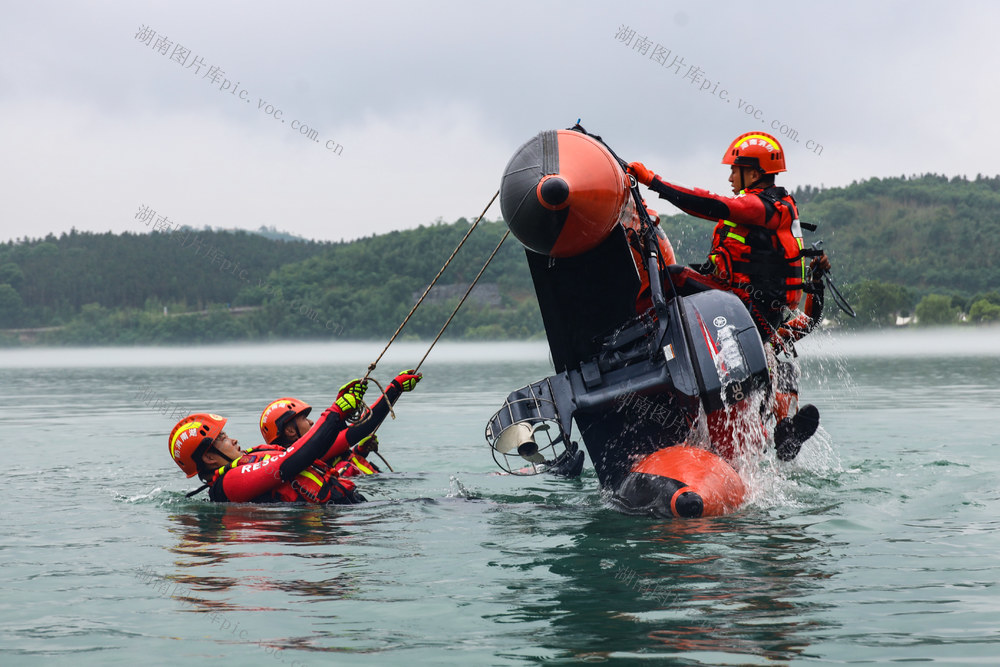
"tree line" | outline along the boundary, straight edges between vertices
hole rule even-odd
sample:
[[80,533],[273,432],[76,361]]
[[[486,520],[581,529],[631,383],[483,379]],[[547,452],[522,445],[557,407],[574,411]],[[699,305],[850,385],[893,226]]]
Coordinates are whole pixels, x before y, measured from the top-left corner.
[[[0,242],[0,330],[0,344],[18,344],[27,335],[9,330],[47,329],[30,334],[31,341],[53,344],[145,344],[287,339],[380,339],[390,336],[470,226],[465,218],[339,243],[297,240],[272,229],[257,233],[206,229],[124,234],[78,232]],[[914,317],[921,323],[1000,322],[1000,223],[995,212],[1000,206],[1000,177],[952,178],[930,175],[867,180],[839,188],[802,187],[794,191],[803,221],[818,224],[818,231],[806,234],[806,244],[822,240],[834,266],[833,277],[859,313],[858,319],[837,318],[845,327],[893,326],[899,317]],[[481,279],[500,300],[471,297],[445,334],[450,339],[538,339],[545,335],[521,245],[509,238]],[[457,288],[440,294],[462,293],[506,230],[503,221],[482,221],[439,282]],[[660,217],[681,264],[702,263],[711,245],[712,223],[680,214]],[[408,323],[404,336],[432,338],[456,306],[459,298],[432,295]]]
[[[816,232],[804,231],[806,246],[821,240],[833,264],[833,278],[858,313],[857,319],[847,318],[830,304],[825,313],[847,328],[894,326],[899,318],[910,318],[922,325],[1000,322],[1000,214],[1000,176],[968,178],[927,175],[866,180],[840,188],[801,187],[792,192],[800,208],[800,220],[818,225]],[[680,263],[701,263],[709,251],[712,223],[682,215],[665,217],[661,223],[673,243]]]
[[[27,338],[36,343],[83,345],[100,344],[198,343],[287,339],[369,339],[390,336],[471,225],[465,218],[449,224],[439,223],[340,244],[282,240],[245,232],[214,231],[135,234],[98,234],[74,231],[62,235],[0,243],[0,323],[0,342],[13,346]],[[512,239],[504,244],[481,279],[500,298],[484,301],[475,291],[450,326],[445,337],[468,339],[527,339],[544,333],[520,244]],[[441,293],[463,293],[507,229],[502,222],[482,221],[438,283],[455,288]],[[457,305],[460,297],[440,298],[435,290],[408,323],[404,337],[433,338]],[[25,333],[20,329],[53,329]]]

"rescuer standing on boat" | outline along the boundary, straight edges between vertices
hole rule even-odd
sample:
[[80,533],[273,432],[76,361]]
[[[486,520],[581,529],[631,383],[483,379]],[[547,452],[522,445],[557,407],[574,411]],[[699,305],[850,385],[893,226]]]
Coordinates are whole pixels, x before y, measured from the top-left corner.
[[219,415],[204,413],[192,414],[179,421],[169,435],[168,446],[172,458],[188,477],[198,475],[208,488],[210,500],[217,502],[296,502],[350,504],[366,501],[349,479],[340,479],[336,470],[327,462],[348,452],[346,442],[338,446],[338,435],[345,427],[346,418],[359,407],[368,383],[354,379],[341,388],[335,401],[319,418],[304,435],[288,446],[264,445],[245,451],[223,431],[227,420]]
[[[721,163],[730,165],[729,181],[735,197],[724,197],[702,189],[691,189],[666,182],[639,162],[630,163],[628,170],[639,181],[688,214],[717,222],[707,262],[696,271],[687,267],[669,276],[679,289],[690,280],[697,285],[729,290],[741,298],[753,317],[763,340],[773,349],[782,347],[782,340],[794,340],[808,333],[819,319],[822,306],[822,272],[831,268],[824,256],[817,257],[810,266],[811,280],[807,281],[805,257],[813,253],[804,250],[797,205],[786,189],[775,185],[775,174],[786,171],[784,151],[775,137],[763,132],[748,132],[737,137],[726,150]],[[797,370],[793,365],[775,360],[777,425],[774,434],[779,458],[789,460],[797,454],[802,443],[818,429],[819,411],[810,404],[797,409]],[[810,294],[805,318],[793,318],[804,290]]]
[[[805,279],[805,267],[802,237],[796,203],[786,189],[775,185],[775,174],[786,171],[783,148],[774,137],[766,133],[750,132],[736,137],[723,156],[722,163],[731,166],[729,181],[735,197],[724,197],[702,189],[690,189],[664,181],[641,163],[632,162],[628,170],[639,181],[688,214],[717,222],[708,261],[699,270],[711,279],[710,286],[732,291],[747,304],[765,341],[771,338],[790,312],[798,307]],[[689,279],[704,283],[694,271],[678,276],[682,282]]]

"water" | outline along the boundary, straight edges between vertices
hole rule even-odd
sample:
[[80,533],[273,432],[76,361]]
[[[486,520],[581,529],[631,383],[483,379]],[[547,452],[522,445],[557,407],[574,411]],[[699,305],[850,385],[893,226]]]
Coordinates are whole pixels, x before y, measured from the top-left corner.
[[[166,434],[176,420],[161,412],[208,408],[231,418],[226,432],[254,445],[258,411],[275,396],[295,395],[321,407],[344,381],[360,374],[382,345],[300,345],[150,350],[32,350],[0,353],[0,412],[7,436],[0,569],[0,664],[171,664],[220,660],[235,664],[632,664],[642,660],[681,665],[877,663],[920,660],[942,663],[995,664],[1000,660],[1000,536],[1000,443],[992,413],[1000,401],[997,330],[816,337],[803,347],[804,399],[820,406],[824,427],[792,465],[766,460],[749,477],[753,500],[732,517],[676,521],[621,516],[603,505],[590,466],[580,480],[498,477],[482,435],[486,421],[509,391],[549,373],[545,345],[450,345],[437,348],[423,367],[427,378],[397,404],[398,417],[380,430],[383,453],[398,472],[361,482],[372,503],[359,507],[225,506],[183,496],[196,486],[167,457]],[[399,345],[380,366],[380,380],[420,359],[422,345]]]

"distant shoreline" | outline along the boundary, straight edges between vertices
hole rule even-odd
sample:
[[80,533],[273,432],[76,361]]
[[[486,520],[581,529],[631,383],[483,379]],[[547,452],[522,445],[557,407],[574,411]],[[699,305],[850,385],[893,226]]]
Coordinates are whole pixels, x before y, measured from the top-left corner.
[[[361,374],[384,348],[386,340],[326,341],[275,340],[262,342],[215,343],[197,345],[93,346],[89,347],[43,346],[0,348],[0,368],[146,367],[223,366],[291,366],[342,365],[354,367]],[[817,331],[795,345],[800,357],[805,361],[835,358],[880,358],[922,356],[1000,358],[1000,347],[996,343],[1000,325],[981,325],[973,327],[959,327]],[[455,364],[484,365],[529,360],[550,365],[548,344],[543,340],[503,341],[449,341],[439,341],[427,358],[426,365]],[[427,351],[431,341],[397,340],[389,349],[375,372],[376,377],[393,374],[402,368],[414,366]]]

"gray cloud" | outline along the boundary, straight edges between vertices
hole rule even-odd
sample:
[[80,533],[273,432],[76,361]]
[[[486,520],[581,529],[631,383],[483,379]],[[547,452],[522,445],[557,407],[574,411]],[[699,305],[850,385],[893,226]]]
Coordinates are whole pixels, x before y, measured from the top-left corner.
[[[96,4],[24,3],[6,8],[0,31],[0,148],[4,194],[0,201],[0,239],[82,230],[140,231],[131,216],[141,202],[184,224],[250,228],[271,224],[313,239],[349,238],[478,213],[498,186],[501,169],[516,147],[542,129],[568,126],[579,118],[629,159],[641,159],[665,177],[725,192],[727,173],[718,164],[727,141],[747,129],[787,128],[788,184],[841,185],[857,179],[925,172],[956,174],[997,173],[988,149],[998,138],[992,115],[998,93],[987,75],[998,64],[990,33],[999,16],[993,4],[968,2],[948,8],[926,2],[775,3],[751,17],[744,4],[642,3],[398,3],[166,3],[145,7],[121,1]],[[206,68],[197,73],[134,38],[144,25],[203,59]],[[652,57],[657,45],[680,59],[676,72]],[[214,85],[203,75],[211,65],[225,71]],[[292,120],[316,130],[314,138],[294,131]],[[615,37],[623,27],[636,33],[629,44]],[[328,140],[343,147],[340,155],[323,148]]]

